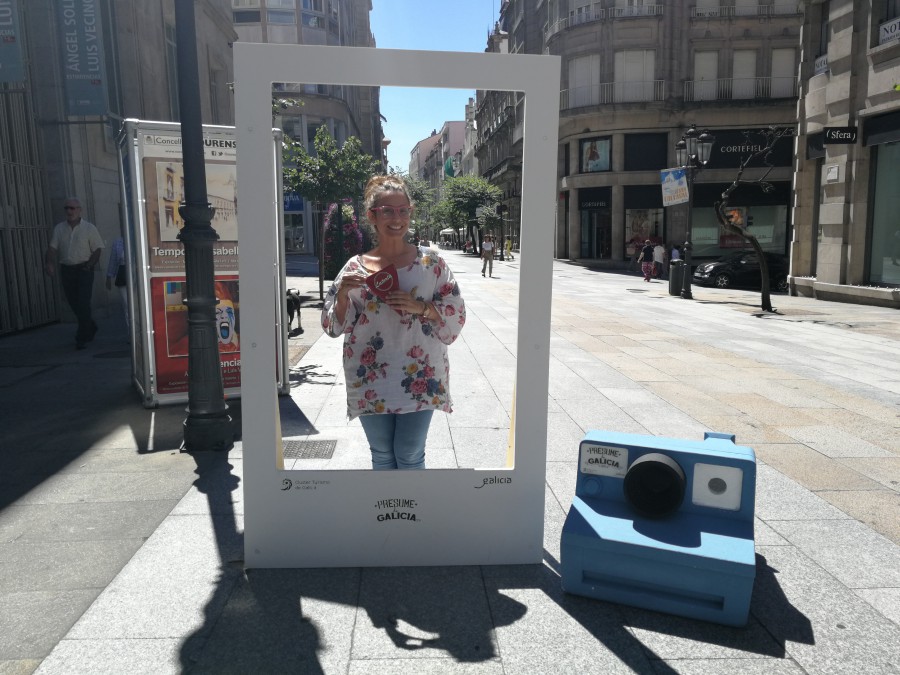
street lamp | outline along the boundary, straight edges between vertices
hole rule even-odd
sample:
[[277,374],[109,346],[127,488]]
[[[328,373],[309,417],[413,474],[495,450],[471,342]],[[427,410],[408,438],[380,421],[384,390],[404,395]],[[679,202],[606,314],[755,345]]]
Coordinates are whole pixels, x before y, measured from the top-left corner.
[[683,275],[683,281],[681,295],[682,299],[693,299],[691,288],[692,214],[695,175],[708,163],[715,139],[708,131],[698,132],[695,124],[691,124],[689,128],[675,146],[677,164],[684,168],[688,186],[688,208]]

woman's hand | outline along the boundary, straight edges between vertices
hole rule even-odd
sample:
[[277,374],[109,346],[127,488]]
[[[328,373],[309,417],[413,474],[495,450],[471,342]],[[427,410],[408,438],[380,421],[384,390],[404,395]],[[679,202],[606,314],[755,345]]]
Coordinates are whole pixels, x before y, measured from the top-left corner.
[[340,280],[338,284],[337,295],[338,302],[347,302],[350,292],[361,287],[365,284],[365,276],[357,272],[353,272],[344,275]]
[[403,291],[394,291],[387,295],[386,301],[389,306],[404,313],[415,314],[424,314],[427,308],[425,301],[417,299],[412,292],[408,293]]

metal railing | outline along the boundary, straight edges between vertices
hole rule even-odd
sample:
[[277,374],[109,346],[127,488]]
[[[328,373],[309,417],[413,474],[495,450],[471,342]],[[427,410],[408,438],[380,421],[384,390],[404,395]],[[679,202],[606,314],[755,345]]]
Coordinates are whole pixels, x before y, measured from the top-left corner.
[[690,101],[739,100],[781,98],[795,98],[798,92],[797,81],[795,77],[758,77],[756,78],[725,78],[705,80],[692,80],[684,82],[684,99]]
[[714,18],[780,16],[801,14],[802,10],[798,2],[777,2],[769,5],[726,5],[715,7],[692,7],[691,12],[691,18]]
[[624,18],[637,17],[662,16],[664,5],[659,5],[647,5],[627,7],[622,8],[616,7],[609,9],[610,18]]
[[665,97],[665,80],[653,80],[652,81],[620,82],[601,83],[568,89],[561,92],[560,109],[566,109],[589,106],[619,103],[663,101]]

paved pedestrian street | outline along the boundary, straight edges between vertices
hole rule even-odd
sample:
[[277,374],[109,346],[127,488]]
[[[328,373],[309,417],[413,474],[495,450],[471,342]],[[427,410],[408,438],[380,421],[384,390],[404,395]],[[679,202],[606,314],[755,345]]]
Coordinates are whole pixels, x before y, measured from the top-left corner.
[[[554,261],[543,565],[289,570],[243,570],[243,543],[243,442],[227,453],[178,453],[183,407],[143,410],[128,381],[130,360],[109,316],[89,350],[75,352],[68,341],[71,325],[52,326],[0,339],[0,395],[6,428],[0,446],[0,673],[261,673],[294,672],[368,674],[473,673],[900,673],[900,311],[774,295],[775,315],[761,313],[758,292],[695,288],[692,302],[668,294],[668,283]],[[701,440],[705,431],[735,434],[737,443],[754,449],[758,462],[755,520],[756,576],[747,627],[732,628],[565,594],[560,587],[560,536],[574,494],[579,442],[589,429]],[[494,278],[482,278],[477,257],[446,251],[467,305],[468,324],[450,350],[453,415],[435,414],[425,460],[433,468],[503,466],[507,456],[516,374],[520,268],[528,263],[527,252],[511,262],[495,261]],[[324,337],[319,326],[317,277],[290,277],[287,284],[304,295],[303,333],[290,339],[292,390],[279,401],[285,442],[328,441],[334,446],[330,457],[289,457],[287,467],[368,469],[370,457],[359,424],[346,422],[340,341]]]

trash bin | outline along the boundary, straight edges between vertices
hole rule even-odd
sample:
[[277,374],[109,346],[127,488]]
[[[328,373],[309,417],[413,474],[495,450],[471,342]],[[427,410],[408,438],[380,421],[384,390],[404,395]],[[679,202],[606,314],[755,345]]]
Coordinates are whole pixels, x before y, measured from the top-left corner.
[[674,260],[670,262],[669,275],[669,294],[673,296],[677,296],[681,294],[683,284],[684,262],[681,260]]

